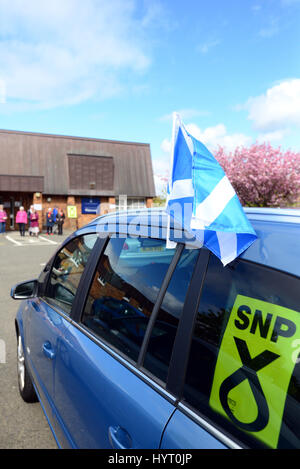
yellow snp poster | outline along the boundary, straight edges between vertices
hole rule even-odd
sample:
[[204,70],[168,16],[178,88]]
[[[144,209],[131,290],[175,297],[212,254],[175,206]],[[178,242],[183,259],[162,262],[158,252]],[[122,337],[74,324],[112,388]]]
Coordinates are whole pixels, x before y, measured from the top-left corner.
[[75,206],[67,206],[67,214],[68,218],[77,218],[77,207]]
[[237,295],[222,341],[218,356],[209,402],[211,407],[228,418],[237,426],[273,448],[277,447],[288,388],[296,362],[294,344],[300,336],[300,313],[296,311],[263,301],[244,296]]

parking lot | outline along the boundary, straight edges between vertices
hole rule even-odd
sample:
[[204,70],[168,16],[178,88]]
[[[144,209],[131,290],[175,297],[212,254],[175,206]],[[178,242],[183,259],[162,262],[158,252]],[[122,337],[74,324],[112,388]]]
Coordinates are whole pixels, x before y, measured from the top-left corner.
[[67,234],[61,236],[55,235],[50,237],[43,233],[38,239],[30,237],[26,232],[26,236],[21,238],[18,232],[10,232],[0,236],[0,251],[1,255],[0,278],[0,391],[0,449],[27,449],[31,448],[38,449],[42,448],[49,449],[57,448],[56,444],[41,407],[39,403],[31,404],[25,404],[19,395],[17,380],[16,339],[14,323],[15,315],[20,303],[10,298],[10,289],[12,285],[27,279],[36,278],[47,261],[56,250]]

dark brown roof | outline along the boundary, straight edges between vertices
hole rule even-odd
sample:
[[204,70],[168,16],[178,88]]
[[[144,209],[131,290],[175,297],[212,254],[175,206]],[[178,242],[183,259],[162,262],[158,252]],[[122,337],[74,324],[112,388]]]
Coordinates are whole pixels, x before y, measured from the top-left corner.
[[[96,195],[112,195],[127,194],[128,196],[147,197],[155,197],[155,191],[150,146],[150,144],[68,136],[5,130],[0,130],[0,175],[27,176],[37,176],[44,177],[44,194]],[[109,180],[113,177],[113,184],[103,183],[103,187],[97,186],[97,189],[91,189],[92,185],[85,189],[81,186],[74,189],[74,180],[70,185],[69,176],[69,163],[75,155],[92,162],[97,160],[89,157],[99,157],[103,162],[106,157],[105,171]],[[95,175],[99,168],[100,161],[95,167]],[[102,179],[98,178],[100,186]],[[33,187],[32,191],[38,190]],[[113,162],[108,165],[109,160]]]

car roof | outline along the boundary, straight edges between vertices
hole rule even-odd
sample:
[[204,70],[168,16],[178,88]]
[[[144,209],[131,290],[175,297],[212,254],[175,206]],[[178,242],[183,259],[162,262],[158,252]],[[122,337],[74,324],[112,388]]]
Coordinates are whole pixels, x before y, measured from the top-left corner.
[[[300,277],[300,209],[254,208],[244,208],[246,214],[257,234],[258,239],[239,257],[290,273]],[[115,227],[119,231],[125,228],[132,235],[149,235],[148,230],[145,234],[142,228],[138,233],[133,222],[137,220],[141,227],[149,227],[150,223],[153,228],[150,236],[155,237],[166,238],[167,216],[164,208],[153,208],[151,209],[143,209],[129,210],[109,213],[96,218],[88,226],[90,229],[93,225],[97,231],[101,231],[110,226]]]

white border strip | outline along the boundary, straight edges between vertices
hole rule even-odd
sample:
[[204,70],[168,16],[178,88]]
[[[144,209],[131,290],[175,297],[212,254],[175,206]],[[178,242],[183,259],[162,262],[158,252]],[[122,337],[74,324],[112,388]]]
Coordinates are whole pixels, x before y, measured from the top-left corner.
[[38,236],[40,237],[38,238],[46,241],[50,243],[51,244],[57,245],[58,243],[49,239],[46,238],[42,236]]
[[6,239],[15,244],[18,246],[22,246],[22,243],[19,242],[15,240],[9,236],[7,234]]
[[169,200],[179,199],[189,197],[194,197],[194,190],[192,182],[192,179],[185,179],[181,180],[176,180],[174,181],[172,189],[169,196]]
[[191,228],[196,229],[204,229],[212,224],[218,217],[221,214],[235,194],[235,192],[227,177],[224,176],[206,198],[206,199],[197,206],[191,222]]

